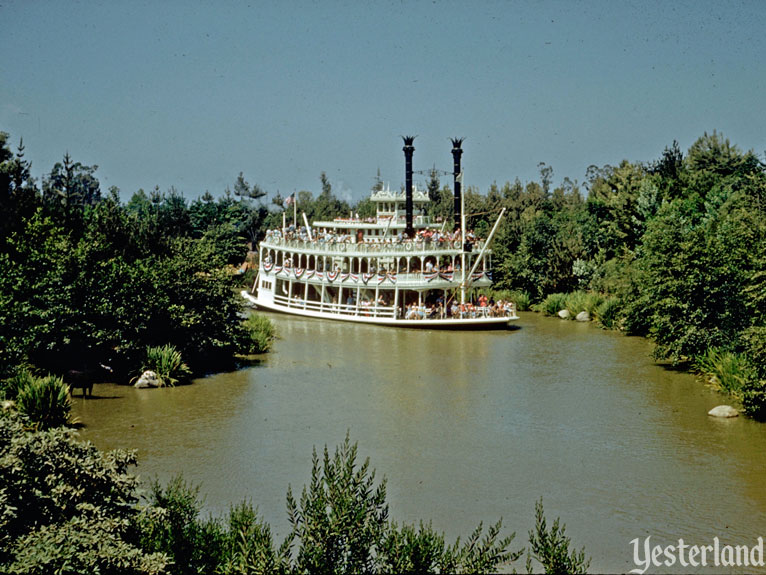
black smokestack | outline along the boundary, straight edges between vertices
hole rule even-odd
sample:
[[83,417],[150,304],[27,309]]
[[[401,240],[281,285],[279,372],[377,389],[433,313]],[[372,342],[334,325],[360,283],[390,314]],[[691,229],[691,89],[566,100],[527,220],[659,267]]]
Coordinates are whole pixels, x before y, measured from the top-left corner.
[[413,154],[415,149],[413,145],[415,137],[403,136],[404,145],[403,150],[405,154],[405,183],[406,201],[405,205],[406,215],[405,233],[411,238],[414,237],[413,218],[413,183],[412,179],[413,174],[412,163]]
[[454,190],[454,223],[455,229],[461,225],[461,208],[462,186],[461,182],[462,178],[461,163],[461,158],[463,151],[461,147],[464,138],[453,138],[452,141],[453,146],[452,150],[453,160]]

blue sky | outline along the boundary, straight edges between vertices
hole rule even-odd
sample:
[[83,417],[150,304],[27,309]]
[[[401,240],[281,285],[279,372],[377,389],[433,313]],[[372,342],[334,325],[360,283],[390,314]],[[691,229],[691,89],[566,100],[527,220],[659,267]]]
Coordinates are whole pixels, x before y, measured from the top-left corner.
[[74,160],[96,166],[102,189],[117,185],[126,199],[139,188],[175,187],[191,199],[207,190],[216,195],[232,185],[239,171],[270,193],[320,189],[319,173],[326,171],[338,195],[355,201],[367,195],[377,172],[395,188],[405,179],[401,135],[417,135],[414,168],[452,170],[449,137],[463,137],[465,182],[485,193],[492,182],[539,179],[538,163],[553,166],[555,184],[565,177],[582,182],[587,166],[654,160],[676,139],[684,151],[706,131],[718,130],[741,148],[763,155],[766,146],[766,1],[620,2],[489,1],[345,2],[338,1],[158,2],[0,0],[0,130],[9,132],[14,149],[21,136],[38,179],[69,151]]

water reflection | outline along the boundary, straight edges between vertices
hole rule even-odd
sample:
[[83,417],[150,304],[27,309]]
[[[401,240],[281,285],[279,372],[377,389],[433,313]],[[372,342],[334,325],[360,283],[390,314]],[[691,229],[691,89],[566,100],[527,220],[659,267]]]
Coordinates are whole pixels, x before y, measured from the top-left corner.
[[272,315],[281,338],[260,366],[200,380],[191,386],[151,391],[100,385],[98,396],[120,396],[110,400],[76,400],[76,413],[88,427],[83,433],[103,447],[137,447],[143,475],[167,477],[181,471],[208,495],[207,506],[216,513],[249,496],[281,537],[286,531],[285,494],[288,483],[298,489],[309,480],[311,449],[340,444],[348,430],[381,474],[387,475],[392,516],[401,521],[431,520],[452,538],[501,515],[521,542],[533,522],[533,502],[543,495],[549,516],[560,515],[577,545],[585,545],[594,558],[593,571],[625,571],[632,568],[629,540],[648,535],[671,544],[679,538],[705,545],[715,536],[750,545],[766,525],[766,492],[762,483],[766,462],[766,432],[763,426],[741,418],[731,421],[713,420],[705,412],[723,399],[688,376],[652,364],[648,342],[597,330],[593,326],[523,314],[519,331],[478,333],[402,330]]

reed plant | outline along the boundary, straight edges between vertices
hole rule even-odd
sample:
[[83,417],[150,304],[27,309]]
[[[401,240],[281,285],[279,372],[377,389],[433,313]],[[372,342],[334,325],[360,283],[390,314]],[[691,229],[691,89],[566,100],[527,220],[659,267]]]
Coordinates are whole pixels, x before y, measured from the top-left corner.
[[711,386],[718,390],[729,394],[738,399],[742,400],[742,392],[748,381],[752,379],[751,367],[745,356],[718,348],[710,348],[694,360],[694,369],[705,378]]
[[541,302],[532,306],[533,310],[540,312],[546,315],[556,315],[561,310],[566,308],[565,302],[567,298],[567,294],[561,293],[555,293],[549,295]]
[[518,290],[510,293],[507,299],[513,302],[516,306],[516,311],[528,311],[531,306],[531,297],[529,293],[525,291],[518,291]]
[[244,322],[244,326],[246,335],[245,342],[245,351],[250,354],[266,353],[271,349],[272,343],[275,338],[275,332],[273,324],[270,319],[263,315],[252,313],[248,317]]
[[594,319],[599,322],[601,326],[607,329],[613,329],[618,327],[619,315],[622,309],[622,304],[619,298],[611,296],[605,299],[595,308]]
[[70,423],[71,405],[71,399],[68,386],[64,383],[61,377],[50,375],[38,377],[26,370],[14,376],[12,384],[16,389],[15,401],[18,411],[25,415],[42,430],[61,426]]
[[141,371],[151,370],[155,372],[160,380],[162,386],[174,386],[178,383],[189,379],[192,373],[191,370],[183,360],[181,353],[171,343],[164,346],[146,347],[146,361]]
[[594,316],[598,307],[603,301],[603,296],[597,293],[591,292],[587,292],[578,290],[567,295],[564,303],[565,307],[570,313],[572,317],[585,310],[590,316]]
[[495,301],[509,301],[514,303],[517,311],[528,311],[531,306],[531,296],[527,291],[485,288],[476,291],[476,294],[480,295],[482,294]]

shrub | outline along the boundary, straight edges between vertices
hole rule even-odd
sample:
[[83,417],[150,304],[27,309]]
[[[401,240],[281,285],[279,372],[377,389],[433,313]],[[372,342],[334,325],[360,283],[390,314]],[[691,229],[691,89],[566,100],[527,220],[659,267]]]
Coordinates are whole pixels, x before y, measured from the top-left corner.
[[484,537],[481,523],[463,544],[459,537],[452,546],[445,546],[444,535],[421,523],[419,530],[406,525],[399,529],[395,523],[389,523],[385,479],[375,487],[375,471],[370,469],[368,459],[357,468],[357,444],[351,444],[348,436],[331,458],[326,446],[322,463],[314,450],[311,485],[303,489],[299,505],[294,499],[292,489],[288,489],[288,512],[292,531],[285,544],[297,539],[301,543],[293,568],[294,572],[330,572],[335,573],[388,572],[495,572],[499,565],[516,560],[522,553],[507,551],[514,535],[499,539],[501,521],[491,526]]
[[244,348],[245,352],[251,354],[264,353],[270,350],[273,341],[275,337],[275,332],[273,324],[270,319],[262,315],[256,314],[250,314],[244,322],[245,332],[246,332]]
[[757,420],[762,421],[766,420],[766,380],[762,379],[751,378],[745,381],[741,390],[741,394],[743,410],[745,414]]
[[182,381],[186,380],[190,377],[192,372],[186,363],[184,363],[180,352],[170,344],[166,344],[168,345],[155,347],[147,347],[146,352],[146,361],[141,371],[150,370],[156,372],[163,385],[173,386]]
[[157,479],[150,485],[149,506],[144,508],[139,519],[140,542],[143,549],[147,551],[166,555],[172,562],[169,572],[174,574],[213,573],[222,560],[225,545],[226,535],[220,521],[215,519],[201,520],[199,516],[203,502],[199,495],[199,488],[187,484],[181,476],[176,476],[163,488]]
[[567,298],[567,294],[561,293],[555,293],[549,295],[540,303],[533,307],[534,310],[544,313],[546,315],[556,315],[561,310],[566,308],[565,302]]
[[517,311],[529,311],[531,304],[531,297],[529,293],[524,291],[514,291],[510,293],[507,299],[514,302],[516,306]]
[[743,355],[738,354],[716,348],[711,348],[694,360],[694,369],[699,373],[705,376],[710,384],[716,389],[729,394],[742,400],[742,392],[745,382],[752,377],[751,369],[746,359]]
[[30,430],[29,420],[18,412],[7,410],[0,412],[0,498],[0,572],[41,574],[56,573],[110,573],[114,575],[162,572],[167,559],[162,554],[146,554],[134,545],[136,534],[131,521],[137,514],[135,492],[138,482],[137,478],[127,473],[127,467],[136,463],[135,453],[120,450],[103,454],[91,444],[78,441],[74,431],[62,427],[43,431]]
[[575,291],[567,295],[564,303],[565,307],[573,317],[585,310],[589,315],[594,316],[598,307],[603,301],[603,297],[596,293],[579,291]]
[[604,328],[611,329],[618,327],[618,321],[620,312],[622,308],[621,301],[616,297],[607,297],[595,308],[594,317]]
[[529,573],[540,572],[540,569],[533,570],[532,560],[533,558],[542,566],[545,573],[566,575],[567,574],[582,574],[586,573],[591,560],[586,558],[584,548],[579,551],[570,550],[571,539],[565,535],[565,525],[560,524],[559,517],[554,521],[552,527],[548,529],[543,509],[542,498],[535,505],[536,526],[529,533],[530,550],[528,552],[526,565]]
[[36,424],[39,429],[47,429],[64,425],[69,422],[71,410],[71,399],[68,386],[64,383],[62,378],[50,375],[42,377],[36,377],[27,371],[22,371],[12,380],[11,385],[16,388],[16,403],[18,410]]

